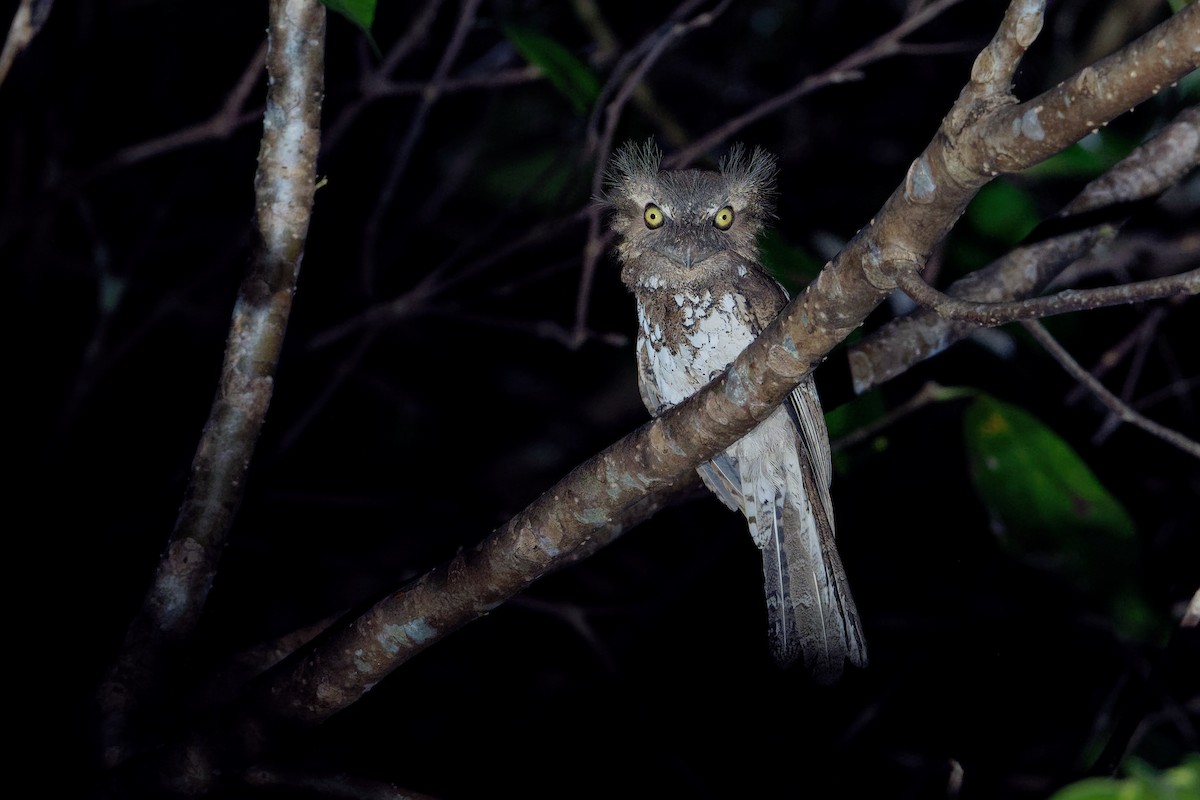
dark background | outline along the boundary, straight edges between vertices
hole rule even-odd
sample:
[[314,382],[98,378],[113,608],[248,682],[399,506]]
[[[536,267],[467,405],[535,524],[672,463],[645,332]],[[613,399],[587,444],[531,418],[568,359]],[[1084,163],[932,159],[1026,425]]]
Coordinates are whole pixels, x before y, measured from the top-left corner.
[[[1001,549],[972,485],[962,439],[962,403],[940,403],[901,420],[868,445],[842,452],[833,489],[841,548],[868,637],[872,665],[831,690],[815,689],[801,669],[781,673],[767,655],[759,561],[741,519],[707,497],[671,509],[427,651],[286,755],[311,768],[351,771],[443,797],[944,796],[953,759],[962,765],[964,797],[1038,797],[1094,769],[1109,737],[1146,717],[1132,744],[1152,765],[1169,766],[1198,744],[1181,702],[1197,687],[1181,640],[1166,658],[1157,644],[1129,640],[1062,576]],[[633,306],[609,257],[601,263],[588,304],[588,338],[571,347],[559,333],[573,326],[592,166],[583,151],[587,120],[546,80],[447,94],[433,106],[372,248],[363,232],[418,103],[413,95],[375,100],[321,156],[315,213],[270,413],[191,663],[199,676],[230,653],[394,589],[487,535],[584,459],[645,421],[634,380]],[[118,645],[174,520],[197,439],[212,399],[234,296],[251,254],[254,173],[260,123],[129,166],[111,161],[122,149],[204,120],[221,105],[265,34],[265,3],[126,2],[61,3],[0,88],[0,260],[8,309],[12,569],[24,583],[15,615],[40,635],[12,646],[10,658],[28,662],[40,725],[28,744],[84,783],[94,773],[91,692]],[[820,264],[872,216],[932,135],[1001,17],[1004,3],[968,0],[909,39],[922,47],[866,68],[864,79],[824,89],[736,134],[779,155],[778,235]],[[1196,461],[1128,426],[1098,445],[1092,439],[1104,416],[1092,403],[1065,404],[1072,381],[1018,331],[1005,329],[1011,355],[967,342],[884,386],[884,403],[898,405],[927,381],[979,388],[1034,413],[1073,447],[1136,521],[1137,573],[1147,603],[1170,622],[1200,581]],[[694,139],[869,42],[898,22],[902,2],[741,2],[667,51],[647,76],[658,107]],[[1162,3],[1058,2],[1021,68],[1016,91],[1024,99],[1151,27],[1168,13]],[[494,73],[522,65],[501,26],[519,25],[556,39],[586,63],[597,48],[568,3],[484,2],[451,76]],[[1138,375],[1134,397],[1182,384],[1147,414],[1196,437],[1196,301],[1170,306]],[[377,63],[352,25],[331,16],[324,119],[332,121],[357,99],[361,73]],[[1154,304],[1075,315],[1053,331],[1088,365],[1150,313]],[[403,317],[323,343],[326,333],[406,291],[436,268],[457,279]],[[675,6],[657,2],[600,5],[624,49],[655,32]],[[459,10],[448,2],[394,79],[424,81],[434,72]],[[1180,199],[1139,213],[1129,232],[1169,240],[1194,222],[1195,176]],[[1189,101],[1174,88],[1113,124],[1114,134],[1134,143]],[[941,260],[949,277],[1008,246],[964,225]],[[1084,176],[1017,179],[1051,215],[1085,183]],[[407,29],[418,3],[381,3],[374,35],[385,53]],[[816,374],[827,411],[852,399],[843,350]],[[643,110],[627,106],[615,141],[660,134]],[[1150,247],[1134,276],[1154,272]],[[613,62],[592,66],[603,82]],[[781,274],[795,288],[810,276]]]

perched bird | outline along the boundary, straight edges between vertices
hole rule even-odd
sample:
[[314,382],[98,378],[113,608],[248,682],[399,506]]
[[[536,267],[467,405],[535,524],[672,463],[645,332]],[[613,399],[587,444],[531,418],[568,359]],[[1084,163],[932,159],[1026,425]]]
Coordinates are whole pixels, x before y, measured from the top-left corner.
[[[603,202],[611,209],[611,227],[621,237],[615,249],[622,268],[621,277],[636,299],[639,327],[636,347],[640,394],[647,409],[655,416],[693,394],[726,368],[774,318],[789,300],[785,291],[758,263],[756,238],[770,215],[776,167],[774,158],[758,149],[750,156],[738,145],[721,161],[719,172],[696,170],[660,171],[661,154],[653,143],[624,145],[610,162]],[[744,512],[752,538],[762,552],[770,645],[776,660],[785,667],[801,657],[819,682],[833,683],[843,672],[845,660],[862,667],[867,659],[861,626],[835,545],[830,486],[832,469],[827,429],[812,378],[800,384],[783,405],[731,447],[698,469],[705,485],[730,508]]]

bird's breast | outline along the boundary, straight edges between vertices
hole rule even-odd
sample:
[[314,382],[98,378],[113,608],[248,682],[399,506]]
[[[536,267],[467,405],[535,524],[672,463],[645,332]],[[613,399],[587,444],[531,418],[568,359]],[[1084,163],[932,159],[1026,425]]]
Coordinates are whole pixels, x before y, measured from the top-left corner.
[[639,379],[651,382],[652,396],[657,396],[663,405],[675,405],[704,385],[717,373],[724,370],[755,337],[750,317],[746,310],[744,296],[738,292],[704,289],[638,293],[637,302],[639,326],[639,361],[644,365]]

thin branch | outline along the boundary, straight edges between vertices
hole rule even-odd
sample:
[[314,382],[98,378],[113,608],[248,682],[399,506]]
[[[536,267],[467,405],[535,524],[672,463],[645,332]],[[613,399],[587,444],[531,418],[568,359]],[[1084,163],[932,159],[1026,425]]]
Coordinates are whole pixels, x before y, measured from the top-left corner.
[[[1121,341],[1103,353],[1096,361],[1089,374],[1099,379],[1119,364],[1133,347],[1139,342],[1151,340],[1158,326],[1167,315],[1167,309],[1163,307],[1156,307],[1131,331],[1122,337]],[[1069,406],[1078,403],[1088,391],[1081,385],[1070,391],[1065,398],[1065,403]]]
[[923,307],[931,309],[946,319],[968,322],[975,326],[992,327],[1014,321],[1034,319],[1074,311],[1091,310],[1103,307],[1200,293],[1200,267],[1177,275],[1114,286],[1091,289],[1068,289],[1056,294],[1016,301],[992,303],[960,300],[937,290],[925,282],[916,270],[899,272],[896,276],[898,287]]
[[831,451],[836,453],[854,446],[875,436],[881,431],[893,426],[900,420],[921,409],[932,404],[970,397],[974,395],[974,391],[952,387],[945,387],[931,381],[926,383],[913,395],[907,400],[889,411],[881,417],[839,438],[831,443]]
[[194,458],[182,507],[140,611],[129,628],[122,649],[99,690],[105,762],[110,766],[124,760],[136,746],[142,714],[151,715],[203,610],[219,558],[244,491],[247,470],[272,394],[274,375],[290,311],[313,202],[322,87],[325,10],[317,0],[271,0],[268,65],[271,77],[255,190],[260,247],[236,300],[219,386]]
[[433,106],[441,96],[441,88],[465,43],[467,35],[474,24],[476,14],[481,0],[463,0],[456,26],[408,127],[405,135],[393,159],[369,218],[364,226],[363,249],[362,282],[368,296],[372,295],[376,265],[376,250],[380,227],[390,208],[392,199],[399,187],[417,142],[424,131],[425,125]]
[[587,218],[591,209],[584,208],[566,216],[553,219],[531,226],[519,237],[499,247],[494,248],[476,260],[468,263],[451,275],[443,275],[450,269],[453,258],[445,259],[421,278],[415,286],[396,297],[371,305],[353,317],[315,335],[308,346],[314,350],[327,347],[364,328],[387,326],[424,308],[434,298],[470,277],[528,247],[543,241],[549,236],[561,231],[564,226],[577,224]]
[[382,329],[377,327],[368,329],[354,344],[350,352],[340,358],[336,370],[324,383],[319,393],[307,405],[305,409],[283,435],[273,454],[273,459],[283,458],[302,439],[303,435],[326,407],[340,389],[358,370]]
[[[619,51],[619,43],[615,33],[604,19],[596,0],[572,0],[572,6],[579,21],[595,41],[589,60],[595,66],[603,68],[614,59]],[[687,142],[689,137],[682,125],[657,98],[647,83],[642,82],[635,88],[632,98],[634,106],[645,116],[668,143],[679,148]],[[614,84],[631,62],[626,59],[636,54],[636,49],[621,58],[621,63],[611,74],[605,86]],[[595,125],[598,118],[595,112],[603,105],[599,102],[595,105],[589,124],[589,149],[596,144]],[[686,15],[689,4],[685,3],[672,15],[672,19],[678,19]],[[586,153],[595,155],[590,149]]]
[[[1146,200],[1162,193],[1200,163],[1200,108],[1192,107],[1180,113],[1178,118],[1104,174],[1089,183],[1059,216],[1069,220],[1072,216]],[[959,280],[948,288],[946,293],[956,298],[995,302],[1018,299],[1039,292],[1071,263],[1102,241],[1110,241],[1121,220],[1112,219],[1017,248],[990,265]],[[897,375],[915,363],[931,357],[978,330],[975,324],[953,321],[927,309],[920,309],[890,322],[850,348],[848,356],[856,392],[862,392]]]
[[1149,419],[1133,409],[1091,375],[1036,321],[1028,321],[1021,324],[1067,372],[1089,390],[1110,412],[1126,422],[1134,425],[1176,447],[1195,458],[1200,459],[1200,444],[1175,431]]
[[18,55],[29,46],[46,21],[53,4],[53,0],[21,0],[14,14],[3,48],[0,52],[0,85],[4,81]]
[[405,96],[414,94],[425,95],[435,90],[443,96],[467,90],[505,88],[544,79],[544,74],[539,67],[532,65],[524,65],[495,72],[456,78],[448,78],[436,86],[434,81],[414,81],[386,82],[373,92],[372,97],[376,98]]
[[377,93],[387,84],[387,78],[416,47],[427,40],[429,30],[444,0],[431,0],[420,5],[420,10],[414,18],[403,36],[399,38],[389,51],[383,62],[363,75],[360,85],[360,96],[347,104],[335,120],[327,126],[324,136],[324,146],[327,150],[335,146],[364,108],[377,97]]
[[251,93],[260,81],[267,58],[267,44],[265,41],[251,57],[238,81],[219,110],[206,120],[162,136],[123,148],[93,170],[88,177],[106,174],[119,168],[139,163],[178,149],[206,141],[226,139],[244,126],[260,118],[263,112],[261,108],[247,110],[243,109]]
[[963,0],[937,0],[904,19],[895,27],[825,70],[809,76],[789,89],[757,105],[697,139],[665,160],[664,167],[674,169],[690,164],[755,121],[788,107],[802,97],[827,86],[861,79],[866,66],[902,52],[901,40]]
[[[1142,377],[1149,351],[1154,340],[1150,332],[1151,328],[1141,328],[1142,335],[1133,339],[1136,344],[1120,395],[1120,399],[1126,404],[1130,403],[1135,388]],[[1117,415],[1110,412],[1090,441],[1095,445],[1102,444],[1119,426],[1121,418]],[[1166,316],[1166,308],[1158,308],[1160,315],[1152,315],[1150,318]]]
[[[588,117],[587,140],[583,147],[583,158],[594,157],[597,162],[604,162],[608,152],[599,144],[602,137],[600,122],[601,115],[611,116],[612,102],[607,99],[623,91],[627,98],[632,90],[628,87],[639,82],[629,78],[631,72],[640,71],[643,75],[649,66],[658,59],[658,55],[648,56],[658,50],[659,54],[669,41],[674,40],[685,32],[680,26],[703,0],[683,0],[667,18],[664,24],[659,25],[619,59],[602,86]],[[698,13],[699,18],[712,17],[723,11],[727,4],[722,4],[716,11]]]

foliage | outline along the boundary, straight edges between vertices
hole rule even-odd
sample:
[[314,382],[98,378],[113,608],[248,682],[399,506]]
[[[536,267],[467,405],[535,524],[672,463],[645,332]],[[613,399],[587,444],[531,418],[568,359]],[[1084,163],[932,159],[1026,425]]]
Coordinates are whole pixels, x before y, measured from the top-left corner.
[[504,26],[504,33],[524,59],[541,70],[552,84],[568,99],[577,114],[583,114],[590,110],[599,95],[600,82],[588,67],[559,42],[528,27],[512,24]]
[[1128,778],[1088,778],[1066,786],[1053,794],[1049,800],[1200,800],[1200,755],[1192,754],[1181,765],[1160,771],[1155,770],[1135,759],[1127,766]]
[[376,10],[376,0],[320,0],[325,6],[344,17],[362,31],[376,56],[380,58],[381,52],[371,32]]
[[1102,485],[1068,443],[1026,411],[982,393],[967,407],[963,423],[973,482],[992,519],[992,526],[1008,551],[1039,566],[1062,574],[1095,602],[1110,604],[1118,629],[1128,636],[1139,639],[1164,632],[1164,620],[1157,619],[1138,591],[1140,574],[1133,521],[1119,502]]

